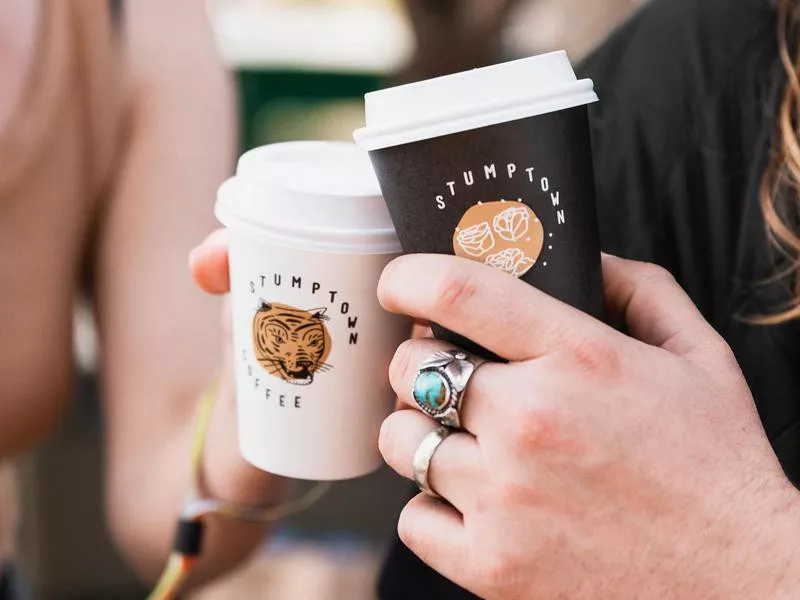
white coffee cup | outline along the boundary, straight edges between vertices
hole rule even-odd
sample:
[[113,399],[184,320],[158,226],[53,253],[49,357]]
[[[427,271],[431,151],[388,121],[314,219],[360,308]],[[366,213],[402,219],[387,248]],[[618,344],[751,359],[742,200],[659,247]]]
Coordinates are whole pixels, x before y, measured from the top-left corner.
[[380,425],[392,409],[394,398],[387,376],[388,365],[397,346],[410,334],[409,320],[383,311],[376,298],[376,286],[382,270],[401,250],[367,155],[349,143],[295,142],[262,147],[244,154],[239,161],[236,176],[224,183],[219,191],[215,214],[229,230],[229,254],[237,397],[239,445],[244,459],[262,470],[293,478],[315,480],[340,480],[366,475],[381,464],[377,441]]

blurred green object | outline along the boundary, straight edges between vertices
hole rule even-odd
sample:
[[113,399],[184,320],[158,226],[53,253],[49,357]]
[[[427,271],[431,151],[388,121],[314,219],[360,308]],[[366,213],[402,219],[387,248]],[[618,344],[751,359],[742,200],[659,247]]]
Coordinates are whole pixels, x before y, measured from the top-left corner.
[[268,143],[298,139],[333,139],[350,140],[351,131],[363,123],[363,95],[380,87],[384,79],[377,74],[361,73],[326,72],[307,70],[241,69],[236,72],[240,95],[241,122],[240,138],[242,151]]

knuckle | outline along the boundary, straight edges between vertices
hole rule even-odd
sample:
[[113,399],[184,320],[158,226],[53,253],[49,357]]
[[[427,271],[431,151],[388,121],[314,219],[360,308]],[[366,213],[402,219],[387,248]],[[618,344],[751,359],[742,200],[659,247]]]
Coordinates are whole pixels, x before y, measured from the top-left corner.
[[477,493],[473,496],[471,508],[476,516],[491,515],[496,504],[492,495],[487,493]]
[[402,257],[400,257],[388,263],[384,268],[377,285],[377,297],[381,306],[387,310],[391,310],[395,304],[394,299],[394,283],[397,267]]
[[554,410],[542,406],[525,403],[521,403],[513,418],[510,422],[512,440],[516,447],[527,450],[552,447],[559,437],[560,424],[559,419]]
[[411,514],[407,506],[401,513],[398,520],[397,531],[400,540],[410,549],[418,554],[421,550],[421,546],[418,532]]
[[397,462],[398,446],[398,442],[397,429],[394,422],[396,413],[388,417],[382,424],[380,429],[378,442],[379,450],[385,461],[391,466]]
[[639,286],[635,292],[635,297],[636,309],[638,313],[648,315],[651,321],[657,322],[664,318],[666,308],[663,297],[659,290],[645,284]]
[[722,337],[715,333],[708,342],[707,345],[710,353],[716,356],[725,363],[738,366],[738,362],[732,349],[728,343]]
[[737,357],[728,343],[718,334],[714,333],[703,345],[704,354],[707,358],[708,363],[719,366],[727,373],[734,371],[741,374],[741,371]]
[[399,394],[405,391],[398,389],[407,378],[410,369],[414,342],[411,340],[407,340],[398,347],[392,360],[389,366],[389,374],[390,382],[395,392]]
[[622,375],[622,359],[618,350],[604,339],[586,337],[570,347],[569,358],[572,364],[582,373],[609,380],[616,380]]
[[666,269],[654,263],[645,262],[647,263],[640,263],[639,266],[638,279],[644,283],[671,283],[675,282],[673,275]]
[[469,301],[470,298],[474,295],[476,288],[473,278],[467,273],[462,270],[456,269],[451,269],[443,278],[435,294],[434,301],[436,306],[439,310],[446,311],[458,308]]
[[516,579],[514,562],[505,553],[488,553],[486,557],[482,560],[478,570],[480,575],[480,581],[484,582],[486,589],[493,590],[508,590],[510,586]]
[[500,483],[497,488],[496,493],[497,502],[504,508],[510,508],[517,511],[521,506],[529,506],[533,500],[532,495],[532,486],[526,482],[516,479],[509,479]]

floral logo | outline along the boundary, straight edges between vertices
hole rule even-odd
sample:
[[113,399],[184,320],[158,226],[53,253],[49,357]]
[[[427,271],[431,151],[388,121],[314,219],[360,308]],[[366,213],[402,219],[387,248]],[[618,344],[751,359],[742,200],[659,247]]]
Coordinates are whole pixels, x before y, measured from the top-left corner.
[[520,201],[512,202],[502,201],[479,203],[467,210],[456,228],[453,238],[453,246],[455,254],[472,260],[484,263],[518,277],[523,276],[534,267],[542,251],[545,236],[544,227],[532,209]]

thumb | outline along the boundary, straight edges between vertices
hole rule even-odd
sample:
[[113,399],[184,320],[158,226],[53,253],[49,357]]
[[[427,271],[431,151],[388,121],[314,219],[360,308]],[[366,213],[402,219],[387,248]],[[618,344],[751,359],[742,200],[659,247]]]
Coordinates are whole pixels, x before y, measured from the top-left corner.
[[230,285],[229,281],[228,258],[228,241],[227,230],[219,229],[210,234],[202,243],[192,250],[189,256],[189,267],[194,280],[201,289],[212,294],[223,294],[229,292]]
[[662,348],[674,354],[685,356],[707,345],[709,340],[718,336],[670,273],[661,267],[651,264],[627,260],[605,254],[602,259],[606,305],[613,318],[624,323],[633,337],[649,345]]

